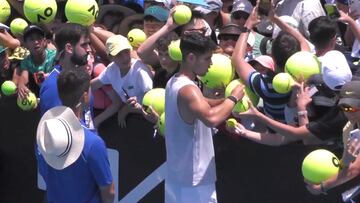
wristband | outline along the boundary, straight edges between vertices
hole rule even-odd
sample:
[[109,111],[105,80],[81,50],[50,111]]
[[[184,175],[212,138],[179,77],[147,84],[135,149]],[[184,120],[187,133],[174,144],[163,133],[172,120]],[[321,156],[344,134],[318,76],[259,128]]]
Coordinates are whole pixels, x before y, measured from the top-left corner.
[[307,115],[307,111],[306,110],[304,111],[299,111],[297,112],[298,116],[303,116]]
[[231,95],[226,98],[230,100],[235,103],[233,104],[236,104],[238,101],[238,99],[234,96]]
[[252,30],[244,26],[242,30],[240,31],[243,33],[250,33],[251,31]]

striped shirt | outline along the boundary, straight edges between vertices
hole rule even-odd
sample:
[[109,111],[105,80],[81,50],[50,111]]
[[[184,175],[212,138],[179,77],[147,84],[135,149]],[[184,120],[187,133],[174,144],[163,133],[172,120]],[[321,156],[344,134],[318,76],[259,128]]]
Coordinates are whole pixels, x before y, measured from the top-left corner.
[[272,80],[276,73],[269,72],[265,74],[261,74],[256,71],[251,73],[247,82],[252,91],[258,96],[263,99],[264,107],[265,114],[280,122],[285,122],[284,109],[290,98],[291,92],[284,94],[280,94],[275,91],[272,86]]

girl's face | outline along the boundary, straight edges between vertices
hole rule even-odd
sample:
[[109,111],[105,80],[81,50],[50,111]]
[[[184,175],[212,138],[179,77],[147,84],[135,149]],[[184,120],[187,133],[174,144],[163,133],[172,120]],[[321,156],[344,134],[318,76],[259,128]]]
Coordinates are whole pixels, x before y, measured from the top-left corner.
[[172,67],[177,67],[178,64],[179,63],[171,59],[168,53],[168,51],[158,51],[158,56],[161,67],[166,70],[169,71],[169,69],[174,68]]

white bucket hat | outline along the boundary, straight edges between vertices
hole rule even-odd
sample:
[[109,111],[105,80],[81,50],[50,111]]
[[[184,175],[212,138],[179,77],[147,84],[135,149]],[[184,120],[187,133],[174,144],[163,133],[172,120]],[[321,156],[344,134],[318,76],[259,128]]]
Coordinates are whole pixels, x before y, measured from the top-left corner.
[[84,144],[84,131],[78,119],[70,108],[62,106],[58,106],[51,109],[46,112],[41,119],[38,126],[37,130],[37,134],[36,138],[38,147],[42,155],[47,163],[52,167],[58,170],[64,169],[74,163],[79,157],[81,155]]

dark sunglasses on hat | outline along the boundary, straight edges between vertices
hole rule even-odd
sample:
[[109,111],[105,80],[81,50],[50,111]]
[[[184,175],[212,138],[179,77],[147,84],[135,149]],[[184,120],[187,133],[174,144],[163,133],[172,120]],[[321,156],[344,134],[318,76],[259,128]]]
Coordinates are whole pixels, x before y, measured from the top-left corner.
[[360,111],[360,109],[346,105],[341,105],[340,107],[343,112],[352,113],[354,113]]

